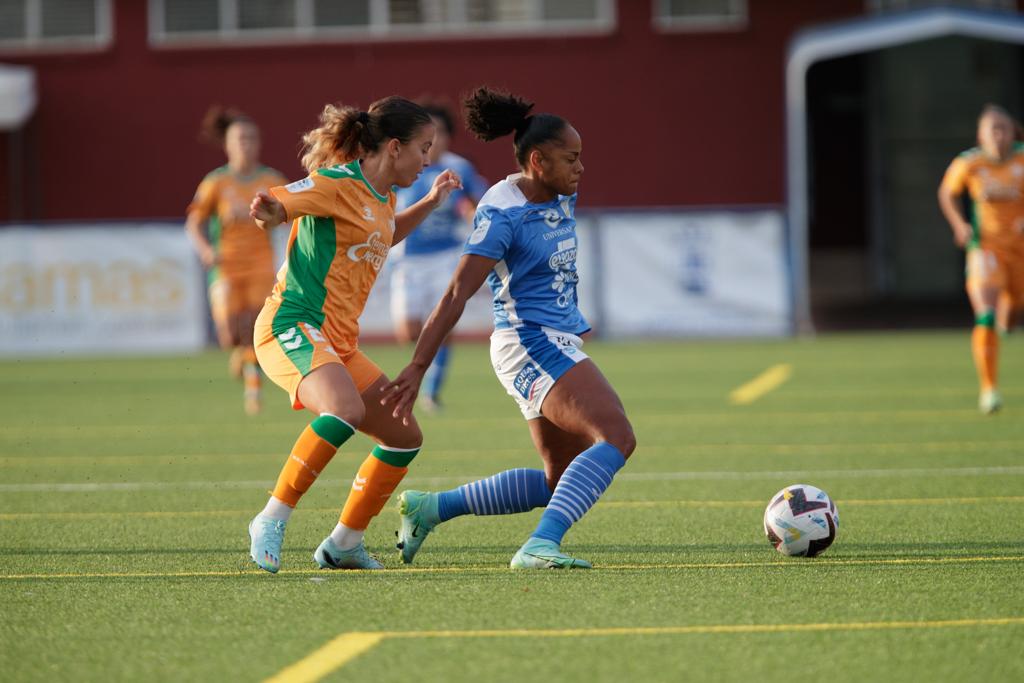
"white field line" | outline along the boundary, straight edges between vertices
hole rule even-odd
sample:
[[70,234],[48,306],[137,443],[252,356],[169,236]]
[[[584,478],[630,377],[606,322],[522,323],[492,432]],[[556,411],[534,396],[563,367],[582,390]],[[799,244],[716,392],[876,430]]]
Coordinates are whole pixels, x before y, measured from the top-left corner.
[[[910,468],[814,470],[738,471],[622,472],[615,477],[620,481],[707,480],[748,480],[822,478],[950,477],[1001,476],[1024,476],[1024,466],[994,466],[990,467]],[[80,492],[122,492],[176,490],[257,489],[272,488],[273,480],[190,481],[168,482],[47,482],[0,484],[0,493],[51,492],[67,493]],[[493,473],[474,475],[456,475],[437,477],[405,477],[403,483],[423,485],[441,485],[456,482],[466,482],[489,476]],[[349,486],[353,480],[324,478],[319,481],[321,486]]]

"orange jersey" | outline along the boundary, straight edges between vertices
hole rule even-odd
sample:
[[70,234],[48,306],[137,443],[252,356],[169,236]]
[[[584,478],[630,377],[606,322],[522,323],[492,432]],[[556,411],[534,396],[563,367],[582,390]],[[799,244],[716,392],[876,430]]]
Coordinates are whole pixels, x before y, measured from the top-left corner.
[[974,148],[959,155],[949,167],[942,182],[944,188],[958,195],[967,190],[973,203],[972,215],[975,235],[972,245],[1004,252],[1012,252],[1024,256],[1024,143],[1015,143],[1009,158],[1002,162],[987,157],[980,148]]
[[289,219],[293,221],[288,241],[286,260],[278,274],[278,279],[267,305],[277,307],[271,325],[276,335],[304,321],[318,326],[340,355],[356,347],[359,329],[358,322],[372,287],[391,247],[395,228],[395,193],[380,194],[365,180],[358,160],[349,163],[319,170],[304,179],[282,187],[271,188],[272,195],[282,203]]
[[263,166],[247,176],[240,176],[232,172],[226,165],[208,174],[199,186],[188,212],[198,212],[203,220],[208,221],[210,242],[219,259],[218,272],[213,277],[223,276],[228,278],[243,277],[274,271],[273,252],[269,235],[258,227],[249,215],[249,206],[253,198],[258,192],[283,183],[286,179],[275,170]]

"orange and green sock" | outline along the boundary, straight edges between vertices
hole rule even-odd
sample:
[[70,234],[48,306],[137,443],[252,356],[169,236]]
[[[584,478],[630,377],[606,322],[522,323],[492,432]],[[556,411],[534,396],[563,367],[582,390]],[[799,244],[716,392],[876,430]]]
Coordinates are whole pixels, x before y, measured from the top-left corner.
[[296,505],[335,454],[340,446],[354,434],[354,428],[339,417],[325,413],[315,419],[304,430],[293,447],[288,459],[281,471],[269,502],[263,514],[280,519],[286,519],[290,512]]
[[420,448],[402,449],[378,445],[363,462],[353,481],[352,487],[335,530],[331,534],[331,539],[339,549],[349,549],[361,543],[365,531],[373,517],[379,514],[408,470],[408,466],[418,453]]
[[997,381],[999,337],[995,327],[995,312],[990,310],[977,316],[972,335],[972,350],[980,385],[982,391],[987,391],[995,389]]

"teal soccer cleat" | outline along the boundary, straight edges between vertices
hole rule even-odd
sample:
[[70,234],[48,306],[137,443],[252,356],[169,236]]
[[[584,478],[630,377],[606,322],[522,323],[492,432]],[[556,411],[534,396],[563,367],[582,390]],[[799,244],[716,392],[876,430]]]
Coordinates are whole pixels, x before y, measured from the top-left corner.
[[438,499],[437,494],[410,490],[399,494],[399,512],[401,516],[401,526],[398,535],[397,547],[400,551],[403,562],[407,564],[411,563],[428,534],[440,523],[438,512]]
[[262,569],[271,573],[277,573],[280,568],[280,556],[286,524],[285,520],[279,520],[257,515],[250,523],[248,528],[251,541],[250,550],[250,555],[253,561]]
[[994,389],[982,391],[979,397],[979,411],[983,414],[989,415],[998,412],[1002,407],[1002,400],[1000,394]]
[[558,544],[548,540],[530,537],[514,556],[509,564],[512,569],[559,569],[576,568],[589,569],[593,566],[587,561],[571,557],[561,552]]
[[339,550],[328,535],[315,551],[313,558],[320,568],[327,569],[365,569],[370,570],[383,569],[384,565],[368,553],[362,541],[353,548],[345,550]]

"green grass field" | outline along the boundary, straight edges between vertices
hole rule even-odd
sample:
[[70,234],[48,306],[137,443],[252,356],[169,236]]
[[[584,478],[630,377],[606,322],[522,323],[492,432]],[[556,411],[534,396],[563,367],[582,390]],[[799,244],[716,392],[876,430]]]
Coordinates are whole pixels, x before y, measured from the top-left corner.
[[[369,529],[368,544],[388,566],[381,573],[316,571],[310,554],[334,524],[350,478],[370,446],[362,436],[348,443],[303,501],[290,523],[280,575],[256,571],[248,558],[247,520],[260,508],[294,438],[309,418],[289,411],[282,391],[269,387],[265,415],[249,420],[219,352],[192,358],[9,361],[0,363],[0,669],[3,680],[170,681],[287,680],[384,681],[660,680],[767,681],[824,675],[829,681],[1024,680],[1024,338],[1003,345],[1004,412],[990,418],[978,415],[967,332],[943,334],[836,336],[812,341],[590,344],[587,348],[622,395],[640,445],[606,496],[568,535],[565,548],[595,563],[593,571],[515,573],[506,565],[540,515],[456,519],[434,533],[411,568],[402,567],[393,548],[397,515],[391,507]],[[491,373],[484,346],[458,348],[443,416],[423,418],[426,446],[407,478],[409,488],[446,488],[514,466],[538,466],[525,424]],[[760,525],[770,495],[793,482],[823,487],[839,505],[842,523],[836,544],[817,560],[783,558],[768,546]],[[749,405],[731,405],[729,392],[780,362],[793,367],[790,380]],[[383,346],[367,350],[393,375],[409,352]]]

